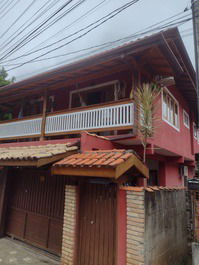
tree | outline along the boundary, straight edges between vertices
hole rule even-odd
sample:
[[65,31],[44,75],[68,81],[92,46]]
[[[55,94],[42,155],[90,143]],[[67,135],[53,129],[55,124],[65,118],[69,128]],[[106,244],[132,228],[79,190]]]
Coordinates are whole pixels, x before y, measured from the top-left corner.
[[7,79],[8,75],[8,74],[3,66],[1,69],[0,67],[0,87],[13,83],[15,81],[15,77],[10,78],[12,79]]
[[[156,129],[157,125],[158,118],[157,117],[157,102],[156,102],[161,90],[160,89],[156,84],[152,83],[143,83],[141,87],[138,87],[136,91],[135,92],[135,98],[134,98],[137,108],[137,128],[139,135],[140,135],[142,144],[144,149],[143,152],[143,162],[146,162],[146,153],[148,138],[154,137],[154,133]],[[130,96],[131,98],[132,96],[132,91]]]

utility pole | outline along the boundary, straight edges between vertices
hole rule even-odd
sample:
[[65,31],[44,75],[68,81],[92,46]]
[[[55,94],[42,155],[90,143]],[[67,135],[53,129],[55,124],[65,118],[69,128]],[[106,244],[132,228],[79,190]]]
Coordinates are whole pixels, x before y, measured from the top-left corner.
[[199,127],[199,0],[191,0],[192,8],[193,23],[194,39],[195,57],[196,75],[196,80],[197,98],[197,127]]

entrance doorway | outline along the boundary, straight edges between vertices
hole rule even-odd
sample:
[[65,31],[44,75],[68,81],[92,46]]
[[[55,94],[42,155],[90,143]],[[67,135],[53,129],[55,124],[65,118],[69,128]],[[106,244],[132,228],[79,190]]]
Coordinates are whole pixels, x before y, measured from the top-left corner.
[[79,237],[78,256],[78,265],[115,265],[116,249],[116,202],[117,186],[114,184],[102,185],[104,184],[83,184],[80,188],[79,220]]

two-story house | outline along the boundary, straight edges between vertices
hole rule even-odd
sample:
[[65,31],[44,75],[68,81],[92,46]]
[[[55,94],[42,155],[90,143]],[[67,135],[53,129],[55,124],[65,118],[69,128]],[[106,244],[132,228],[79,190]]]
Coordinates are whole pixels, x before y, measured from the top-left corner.
[[[136,90],[142,83],[157,80],[163,88],[157,104],[159,104],[159,125],[156,130],[154,137],[148,140],[147,153],[147,165],[149,169],[149,176],[148,183],[152,186],[184,186],[186,177],[194,177],[195,155],[199,149],[198,131],[196,126],[198,122],[196,85],[195,84],[195,72],[181,38],[178,29],[174,28],[127,44],[53,70],[26,79],[1,88],[0,93],[0,165],[2,169],[1,187],[2,191],[0,208],[3,218],[1,218],[1,234],[5,233],[58,254],[60,254],[63,225],[64,197],[64,186],[79,182],[78,176],[87,177],[95,177],[96,184],[98,178],[107,177],[114,173],[118,180],[126,171],[126,178],[121,183],[127,181],[133,185],[142,187],[144,178],[139,176],[148,176],[146,166],[137,161],[137,155],[134,159],[124,150],[133,150],[142,158],[143,152],[141,141],[137,132],[137,111],[135,102],[130,97],[131,92]],[[123,159],[120,153],[115,156],[113,166],[119,165],[125,159],[130,159],[129,166],[125,165],[123,171],[107,169],[104,161],[100,160],[107,150],[107,166],[113,162],[109,161],[113,152],[117,153],[116,149],[123,150]],[[84,152],[76,155],[83,155],[77,163],[74,157],[59,162],[51,169],[53,163],[78,152]],[[131,167],[136,167],[136,171],[129,172]],[[87,190],[92,198],[92,192]],[[102,156],[98,155],[102,151]]]

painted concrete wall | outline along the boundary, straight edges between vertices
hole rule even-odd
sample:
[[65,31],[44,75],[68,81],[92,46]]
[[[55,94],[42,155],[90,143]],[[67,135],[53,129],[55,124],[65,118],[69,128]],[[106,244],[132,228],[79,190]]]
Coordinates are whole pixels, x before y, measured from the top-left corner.
[[169,265],[173,264],[178,265],[182,265],[186,259],[188,254],[187,239],[186,206],[185,191],[181,190],[176,191],[174,190],[170,191],[160,190],[162,191],[145,192],[145,260],[145,265]]
[[[197,147],[199,150],[197,141],[193,139],[193,130],[192,130],[194,118],[187,103],[185,97],[184,99],[181,93],[180,94],[180,89],[176,87],[170,87],[168,89],[174,97],[179,103],[179,120],[180,124],[179,127],[179,131],[171,126],[166,122],[162,120],[162,98],[160,97],[158,105],[158,109],[157,114],[160,119],[157,124],[157,129],[154,138],[150,142],[164,149],[186,158],[194,160],[194,156],[193,141],[194,141],[196,145],[195,152]],[[189,129],[184,125],[183,120],[183,109],[189,114],[190,118],[193,118]]]

